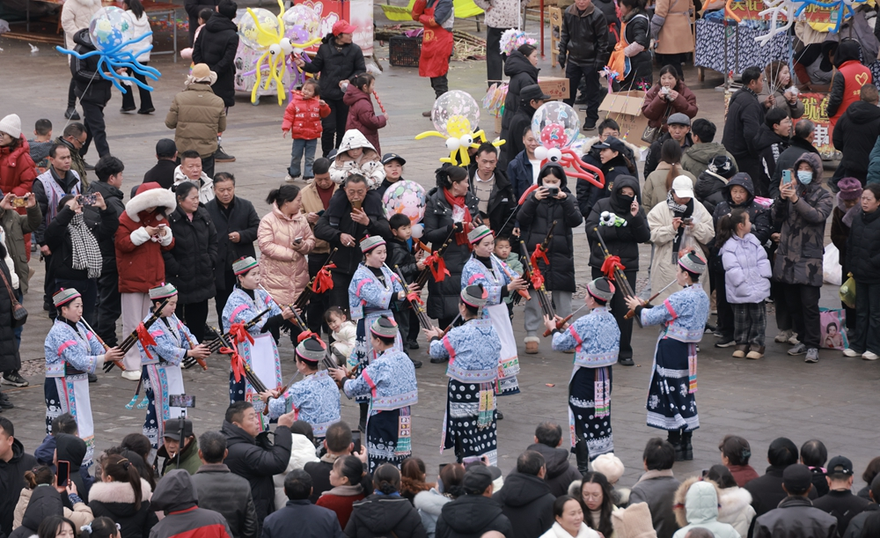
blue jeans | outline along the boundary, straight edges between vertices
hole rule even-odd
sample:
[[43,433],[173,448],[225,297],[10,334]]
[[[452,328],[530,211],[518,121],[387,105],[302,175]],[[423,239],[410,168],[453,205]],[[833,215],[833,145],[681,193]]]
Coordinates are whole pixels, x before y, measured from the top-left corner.
[[303,178],[310,178],[314,177],[312,166],[314,161],[317,144],[317,139],[312,140],[294,139],[293,141],[290,166],[287,173],[294,178],[300,176],[300,163],[303,157],[305,157],[305,163],[303,173]]

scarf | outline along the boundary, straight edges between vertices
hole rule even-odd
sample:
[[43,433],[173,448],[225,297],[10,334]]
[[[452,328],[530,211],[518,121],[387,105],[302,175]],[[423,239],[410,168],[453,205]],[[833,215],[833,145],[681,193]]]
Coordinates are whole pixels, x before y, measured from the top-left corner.
[[80,270],[87,269],[88,279],[95,279],[101,276],[102,268],[102,256],[96,239],[85,223],[83,213],[75,214],[68,227],[71,239],[72,261],[72,268],[76,270]]
[[[673,217],[689,218],[693,213],[694,207],[694,202],[692,198],[687,204],[680,204],[675,201],[671,190],[667,194],[667,205],[673,213]],[[687,226],[681,225],[678,229],[675,237],[673,241],[673,255],[674,259],[677,259],[679,251],[686,227]]]
[[471,221],[471,215],[465,203],[465,196],[461,196],[455,197],[451,195],[448,189],[442,188],[446,200],[453,208],[453,213],[456,208],[460,208],[463,212],[462,224],[463,224],[462,231],[455,234],[456,244],[461,245],[469,245],[469,241],[467,235]]

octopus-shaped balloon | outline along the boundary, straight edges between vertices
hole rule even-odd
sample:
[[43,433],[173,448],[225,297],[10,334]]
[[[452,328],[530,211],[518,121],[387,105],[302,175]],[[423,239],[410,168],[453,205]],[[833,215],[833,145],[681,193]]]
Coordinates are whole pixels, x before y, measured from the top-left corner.
[[542,161],[542,166],[548,162],[556,163],[568,169],[568,175],[586,180],[600,189],[604,187],[605,181],[604,174],[600,169],[588,164],[583,161],[578,153],[571,147],[579,133],[579,119],[574,109],[565,103],[554,101],[543,104],[534,114],[531,127],[535,137],[541,144],[535,151],[535,157]]
[[[439,159],[444,163],[449,163],[456,166],[467,166],[471,163],[467,148],[479,148],[478,140],[487,141],[484,130],[473,131],[478,127],[480,115],[477,103],[471,95],[463,91],[454,90],[448,92],[437,98],[432,108],[431,115],[432,121],[436,130],[422,132],[415,137],[416,141],[433,136],[446,139],[446,147],[450,152],[449,157]],[[498,140],[492,143],[496,147],[505,144],[505,140]]]
[[289,68],[288,57],[292,55],[303,55],[302,49],[310,46],[320,41],[320,37],[301,43],[291,42],[290,38],[285,35],[284,11],[283,0],[278,1],[281,11],[277,16],[262,8],[247,8],[247,15],[243,16],[238,25],[238,33],[245,46],[263,53],[256,62],[254,71],[245,73],[243,75],[256,74],[255,84],[252,90],[251,99],[252,103],[257,103],[257,92],[262,81],[263,69],[268,69],[268,75],[263,86],[267,90],[273,80],[275,82],[279,106],[283,104],[286,94],[283,78],[285,70]]
[[153,49],[151,44],[139,48],[135,45],[153,34],[148,32],[137,38],[132,38],[133,32],[129,18],[121,8],[110,6],[99,9],[92,17],[89,27],[90,39],[96,50],[81,54],[75,51],[56,46],[56,50],[82,60],[99,55],[97,70],[101,77],[109,81],[124,94],[129,90],[121,82],[135,84],[148,91],[153,91],[152,87],[131,76],[119,73],[127,69],[156,81],[161,74],[157,69],[143,65],[137,60],[138,56]]

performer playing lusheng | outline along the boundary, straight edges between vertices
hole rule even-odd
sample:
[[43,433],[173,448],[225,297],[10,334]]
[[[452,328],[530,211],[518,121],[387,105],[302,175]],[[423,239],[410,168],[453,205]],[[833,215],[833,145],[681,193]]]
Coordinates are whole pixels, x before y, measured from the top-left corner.
[[149,329],[149,341],[139,337],[137,344],[143,366],[142,377],[146,396],[149,401],[143,429],[144,435],[149,438],[153,447],[158,449],[164,442],[164,425],[166,420],[179,417],[186,414],[186,408],[169,407],[169,395],[183,395],[185,391],[180,364],[185,357],[203,359],[210,355],[210,350],[205,344],[199,344],[188,328],[174,314],[178,301],[178,290],[172,285],[166,283],[148,290],[153,310],[159,307],[167,297],[168,302],[159,314],[159,318]]
[[[233,272],[237,279],[237,283],[229,297],[223,311],[223,330],[228,332],[234,324],[246,325],[260,313],[269,310],[260,320],[248,329],[249,338],[243,334],[237,335],[236,339],[238,352],[246,363],[263,382],[267,387],[273,389],[282,385],[282,378],[277,343],[282,325],[295,316],[288,306],[282,311],[265,290],[260,288],[261,272],[257,261],[251,255],[239,259],[233,263]],[[242,375],[237,382],[234,373],[230,371],[229,386],[230,405],[237,401],[246,401],[254,403],[256,411],[262,416],[263,404],[255,390]]]
[[51,422],[63,413],[69,413],[76,419],[79,437],[86,442],[88,450],[83,464],[91,464],[94,447],[94,429],[89,390],[88,374],[102,367],[105,361],[122,360],[123,354],[117,347],[106,351],[94,333],[82,322],[83,306],[81,295],[75,288],[66,288],[54,293],[53,302],[59,314],[46,337],[44,345],[46,368],[44,392],[47,407],[46,416],[46,431],[51,434]]
[[[392,299],[405,300],[405,293],[399,279],[385,264],[387,249],[385,240],[380,236],[369,236],[361,241],[360,246],[364,256],[364,260],[355,271],[348,289],[351,320],[357,322],[357,338],[353,354],[349,360],[350,364],[357,363],[356,375],[361,373],[376,356],[370,345],[369,329],[376,320],[383,316],[394,319],[390,306]],[[364,432],[369,408],[369,394],[355,400],[360,404],[360,414],[359,429]],[[403,351],[401,336],[397,335],[393,343],[393,350]],[[417,287],[413,285],[412,290],[417,292]]]
[[675,448],[677,461],[693,459],[692,432],[699,427],[699,418],[695,401],[697,361],[697,343],[701,340],[709,312],[709,298],[698,283],[700,275],[706,270],[706,263],[692,251],[680,258],[678,271],[676,276],[677,282],[683,289],[670,295],[661,306],[646,309],[637,297],[631,297],[626,300],[629,308],[635,310],[643,325],[663,324],[656,348],[647,404],[647,426],[668,430],[668,440]]
[[589,461],[602,454],[614,452],[611,422],[612,365],[617,362],[620,342],[620,332],[617,322],[606,306],[614,296],[615,288],[607,278],[601,277],[588,283],[585,303],[590,312],[570,325],[565,324],[560,331],[556,327],[557,322],[544,315],[545,326],[554,333],[552,343],[553,349],[562,351],[575,349],[574,365],[569,384],[569,420],[572,448],[576,456],[578,470],[582,473],[589,471]]
[[486,304],[488,293],[481,283],[462,289],[459,312],[465,324],[451,329],[445,336],[440,328],[423,331],[431,339],[429,354],[436,358],[449,358],[446,375],[449,377],[446,408],[441,443],[441,451],[453,447],[458,462],[462,462],[464,458],[487,456],[491,465],[497,465],[497,446],[495,404],[495,384],[498,373],[498,362],[501,350],[501,342],[491,320],[482,317],[481,309]]
[[326,345],[312,334],[298,344],[295,351],[297,371],[304,376],[302,380],[294,384],[282,395],[276,390],[263,393],[259,396],[268,404],[269,417],[275,419],[292,410],[296,413],[294,418],[307,422],[312,426],[316,444],[324,440],[328,426],[340,421],[340,401],[339,388],[326,370],[319,371],[319,364],[327,354]]
[[[382,315],[370,327],[371,343],[376,356],[357,378],[346,380],[342,389],[348,398],[364,395],[371,395],[369,414],[366,426],[367,450],[369,461],[369,472],[374,472],[382,463],[389,463],[399,468],[404,459],[411,455],[411,406],[418,402],[418,391],[414,366],[412,362],[404,352],[395,348],[395,341],[399,341],[399,328],[392,318]],[[330,374],[337,382],[347,378],[344,368],[330,369]]]
[[501,353],[498,365],[497,393],[502,396],[519,393],[517,374],[520,370],[515,339],[508,311],[503,299],[510,293],[527,287],[526,282],[505,263],[494,256],[494,237],[490,229],[484,225],[480,225],[468,234],[468,238],[474,250],[474,254],[466,263],[462,271],[461,286],[464,287],[481,283],[488,293],[486,304],[483,308],[483,317],[490,319],[501,341]]

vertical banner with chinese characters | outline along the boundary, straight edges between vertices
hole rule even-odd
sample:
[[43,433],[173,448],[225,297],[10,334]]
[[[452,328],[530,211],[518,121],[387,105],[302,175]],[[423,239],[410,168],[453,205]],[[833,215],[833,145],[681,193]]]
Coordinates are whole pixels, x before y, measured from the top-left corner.
[[832,155],[835,151],[832,141],[832,134],[833,128],[830,123],[827,114],[825,110],[827,98],[827,94],[819,93],[803,93],[799,95],[804,105],[804,113],[801,119],[808,119],[815,124],[815,134],[814,145],[822,156]]

